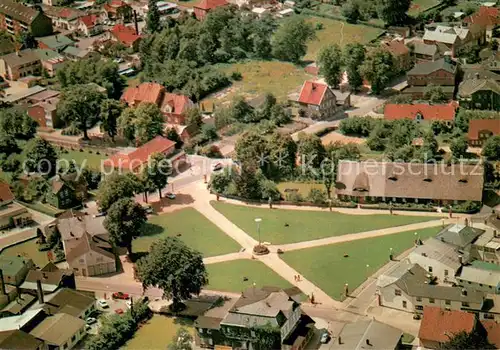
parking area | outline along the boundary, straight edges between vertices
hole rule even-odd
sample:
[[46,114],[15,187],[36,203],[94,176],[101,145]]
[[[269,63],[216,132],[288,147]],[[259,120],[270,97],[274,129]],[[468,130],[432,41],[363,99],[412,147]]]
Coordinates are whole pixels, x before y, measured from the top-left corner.
[[97,310],[86,319],[87,325],[87,333],[92,334],[97,334],[99,328],[101,324],[101,319],[111,314],[122,314],[127,311],[130,307],[131,298],[130,300],[126,294],[122,296],[124,299],[113,298],[113,293],[97,292],[95,294],[97,300],[96,303],[96,308]]

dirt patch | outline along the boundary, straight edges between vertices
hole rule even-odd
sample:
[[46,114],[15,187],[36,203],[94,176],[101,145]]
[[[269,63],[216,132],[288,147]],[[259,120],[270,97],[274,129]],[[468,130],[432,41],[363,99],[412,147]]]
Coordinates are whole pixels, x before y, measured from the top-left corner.
[[333,131],[320,138],[323,144],[323,145],[327,145],[331,143],[340,142],[343,144],[352,143],[358,144],[362,144],[366,142],[366,140],[362,138],[347,136],[344,135],[335,131]]

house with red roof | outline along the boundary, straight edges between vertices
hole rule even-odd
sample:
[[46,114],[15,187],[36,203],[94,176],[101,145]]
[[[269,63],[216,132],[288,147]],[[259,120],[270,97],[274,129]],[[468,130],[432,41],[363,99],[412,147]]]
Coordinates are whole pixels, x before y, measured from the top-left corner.
[[169,93],[166,92],[164,87],[157,83],[150,83],[143,83],[135,87],[128,87],[124,92],[121,98],[121,100],[130,106],[136,106],[142,102],[147,102],[156,104],[163,113],[165,117],[165,121],[171,124],[184,124],[187,113],[187,111],[195,106],[191,99],[184,95]]
[[476,318],[475,314],[463,311],[450,310],[446,310],[436,307],[424,307],[423,319],[422,319],[418,336],[420,340],[420,345],[429,349],[439,349],[441,345],[449,341],[450,337],[457,333],[464,331],[468,333],[472,332],[477,326]]
[[493,136],[500,135],[500,120],[496,119],[473,119],[469,121],[469,128],[467,137],[470,146],[477,147],[482,147],[484,143],[489,138]]
[[437,105],[423,103],[411,104],[386,104],[384,108],[384,118],[387,120],[392,120],[409,119],[414,120],[417,122],[431,122],[435,120],[443,121],[450,125],[454,123],[455,114],[458,107],[456,102],[453,101],[447,104],[435,104]]
[[89,14],[78,19],[77,30],[85,36],[89,37],[90,36],[97,35],[103,31],[103,27],[101,23],[100,16],[93,14]]
[[109,19],[113,20],[122,19],[126,17],[130,17],[132,14],[132,9],[130,5],[129,5],[125,2],[121,0],[112,0],[104,4],[103,8],[107,15]]
[[411,67],[411,62],[410,51],[405,44],[404,39],[400,38],[402,39],[397,39],[385,41],[381,42],[382,49],[390,53],[394,58],[397,68],[402,71],[408,71]]
[[158,136],[141,146],[130,151],[122,151],[115,154],[103,162],[104,167],[110,170],[120,170],[118,171],[139,173],[149,160],[154,153],[161,153],[168,157],[173,164],[180,161],[185,160],[185,153],[183,152],[175,153],[175,142],[172,141],[162,136]]
[[141,37],[137,32],[135,28],[131,26],[127,26],[123,24],[118,24],[113,26],[111,30],[109,31],[111,40],[122,44],[127,47],[132,47],[136,51],[138,50],[139,44]]
[[471,15],[464,18],[462,22],[462,26],[466,28],[470,27],[472,25],[477,25],[485,29],[486,33],[486,37],[488,41],[492,38],[493,30],[496,26],[500,25],[500,9],[496,7],[481,6],[476,12]]
[[53,26],[60,29],[72,31],[77,29],[78,21],[79,18],[85,15],[83,11],[72,8],[66,7],[56,7],[46,5],[48,6],[43,6],[43,11],[52,21]]
[[230,3],[225,0],[201,0],[198,4],[193,7],[195,16],[198,20],[202,20],[205,18],[209,11],[215,9],[215,8],[225,6],[229,4]]
[[486,331],[487,335],[488,342],[492,345],[496,347],[494,348],[500,349],[500,322],[492,320],[480,320],[481,324],[485,331]]
[[315,81],[305,81],[296,100],[292,100],[299,110],[299,114],[315,119],[323,119],[331,117],[343,108],[350,105],[350,94],[332,90],[326,83]]

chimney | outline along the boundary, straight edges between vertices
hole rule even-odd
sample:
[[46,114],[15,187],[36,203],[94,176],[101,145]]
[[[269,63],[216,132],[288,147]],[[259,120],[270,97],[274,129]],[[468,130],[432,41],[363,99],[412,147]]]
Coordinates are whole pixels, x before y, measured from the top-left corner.
[[461,294],[463,296],[467,296],[467,290],[466,289],[462,289]]
[[137,13],[135,10],[133,11],[134,23],[135,27],[136,35],[139,35],[138,22],[137,17]]
[[40,304],[44,304],[44,297],[42,288],[42,284],[40,279],[38,279],[37,282],[37,289],[38,303]]
[[460,255],[458,257],[459,264],[462,265],[463,265],[463,257],[464,256]]
[[4,281],[3,272],[0,268],[0,291],[2,295],[7,295]]

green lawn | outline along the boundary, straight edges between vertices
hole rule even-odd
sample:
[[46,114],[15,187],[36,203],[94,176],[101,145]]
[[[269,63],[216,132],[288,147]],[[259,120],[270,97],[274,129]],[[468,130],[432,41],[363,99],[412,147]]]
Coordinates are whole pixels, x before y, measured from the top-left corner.
[[304,81],[310,78],[301,67],[297,67],[291,63],[275,61],[246,61],[248,62],[238,63],[227,65],[219,65],[219,70],[227,74],[234,72],[240,72],[242,75],[242,80],[233,83],[231,87],[225,90],[221,96],[217,96],[217,103],[231,101],[237,94],[249,99],[257,97],[267,92],[273,93],[279,100],[286,101],[289,93],[300,88]]
[[165,315],[154,314],[153,317],[140,327],[136,332],[133,338],[128,341],[122,348],[125,350],[135,350],[144,349],[155,350],[166,349],[171,342],[176,333],[179,328],[183,327],[190,331],[191,334],[194,334],[194,329],[182,319],[164,316]]
[[72,151],[70,150],[66,153],[60,153],[60,159],[65,159],[69,161],[74,160],[76,164],[80,166],[82,165],[95,170],[100,170],[102,161],[109,158],[102,153],[96,154],[94,149],[91,154],[87,149],[82,152],[78,151]]
[[299,194],[304,198],[306,198],[309,194],[312,188],[317,189],[318,189],[322,191],[325,191],[325,187],[323,184],[319,183],[310,183],[290,182],[282,182],[277,184],[278,189],[283,197],[284,199],[286,196],[285,190],[288,189],[296,189]]
[[410,6],[410,10],[408,12],[409,15],[416,15],[432,7],[437,5],[441,1],[437,0],[413,0]]
[[316,31],[316,38],[308,43],[308,49],[305,58],[307,60],[316,60],[318,54],[321,48],[333,44],[337,44],[343,46],[349,43],[357,42],[365,44],[378,37],[383,31],[380,29],[364,25],[350,24],[345,22],[319,17],[307,17],[307,21],[315,25],[320,22],[323,26],[323,30]]
[[236,252],[241,248],[238,243],[228,236],[196,210],[192,208],[186,208],[171,213],[154,216],[149,219],[146,231],[143,235],[133,241],[133,248],[134,252],[147,252],[155,241],[163,237],[170,236],[177,236],[189,246],[199,251],[206,257],[214,256],[229,253]]
[[[343,292],[344,284],[348,283],[351,292],[359,286],[367,277],[375,272],[388,261],[389,252],[392,247],[395,256],[412,247],[415,239],[414,230],[376,238],[372,238],[325,246],[288,252],[280,256],[284,261],[333,298],[339,300]],[[418,230],[421,240],[435,235],[440,231],[441,227]],[[350,256],[345,259],[344,254],[348,254]]]
[[261,227],[262,240],[276,244],[294,243],[328,237],[392,227],[438,219],[434,217],[410,216],[393,215],[393,216],[380,214],[374,215],[352,215],[335,212],[319,211],[304,211],[279,209],[255,208],[213,201],[212,206],[254,238],[258,238],[256,227],[254,219],[258,217],[262,218]]
[[47,252],[38,251],[38,246],[36,243],[36,238],[35,238],[2,250],[1,254],[8,256],[16,256],[20,255],[27,258],[31,258],[36,265],[41,268],[49,262],[47,256]]
[[[231,261],[206,265],[209,276],[209,284],[204,289],[232,292],[239,293],[248,287],[252,287],[254,283],[257,288],[265,286],[274,286],[284,288],[292,287],[292,285],[263,263],[256,260],[235,260]],[[243,281],[246,276],[247,281]]]

